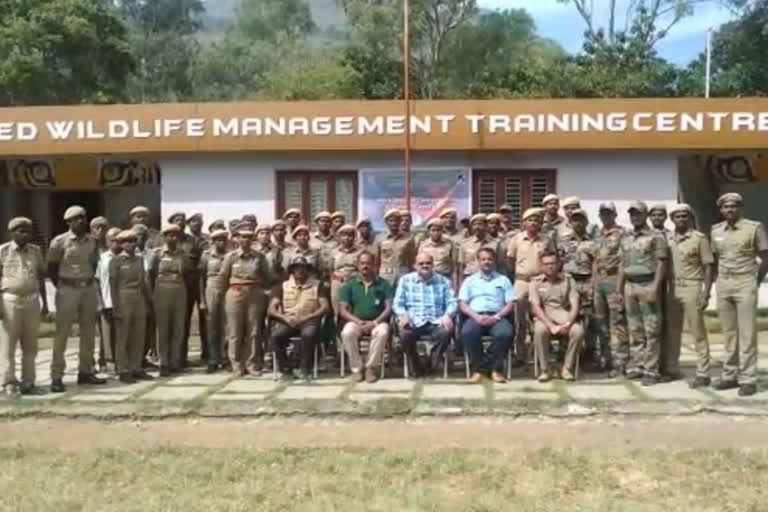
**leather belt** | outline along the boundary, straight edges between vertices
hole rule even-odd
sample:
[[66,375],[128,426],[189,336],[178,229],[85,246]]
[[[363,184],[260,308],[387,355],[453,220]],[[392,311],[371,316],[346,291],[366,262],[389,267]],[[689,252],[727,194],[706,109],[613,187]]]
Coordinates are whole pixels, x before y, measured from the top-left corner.
[[94,282],[94,278],[84,278],[80,279],[66,278],[60,277],[58,282],[62,285],[72,287],[84,288],[90,286]]
[[587,281],[592,277],[591,274],[573,274],[572,272],[571,277],[577,282],[583,282]]
[[599,269],[598,272],[600,276],[615,276],[618,274],[618,270],[619,269],[616,268],[612,269],[606,269],[608,270]]
[[258,285],[258,283],[234,283],[229,285],[229,289],[240,291],[246,289],[250,289],[250,288]]
[[655,276],[654,274],[646,274],[642,275],[628,275],[625,277],[628,282],[635,283],[645,283],[650,282],[654,280]]

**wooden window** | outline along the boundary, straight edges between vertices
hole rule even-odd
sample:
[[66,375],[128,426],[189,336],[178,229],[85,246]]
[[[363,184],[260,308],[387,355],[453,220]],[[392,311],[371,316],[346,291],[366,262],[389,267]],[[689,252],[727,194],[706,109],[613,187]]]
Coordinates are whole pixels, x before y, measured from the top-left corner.
[[358,184],[357,171],[277,171],[277,196],[275,218],[280,218],[287,209],[294,208],[301,210],[304,221],[310,224],[316,214],[322,211],[333,212],[339,210],[345,213],[348,222],[354,223],[357,216],[357,196]]
[[473,170],[473,213],[488,213],[497,212],[500,206],[506,203],[513,208],[513,227],[519,227],[522,213],[528,208],[541,206],[542,199],[548,194],[556,192],[556,170],[528,170],[524,171],[510,170]]

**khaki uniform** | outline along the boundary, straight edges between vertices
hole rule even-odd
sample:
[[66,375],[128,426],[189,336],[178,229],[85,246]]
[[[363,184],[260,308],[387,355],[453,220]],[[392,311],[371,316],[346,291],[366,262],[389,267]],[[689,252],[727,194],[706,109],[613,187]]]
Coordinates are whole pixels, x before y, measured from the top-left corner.
[[119,373],[133,373],[141,370],[143,355],[147,310],[146,298],[144,294],[145,278],[144,262],[140,256],[121,253],[111,260],[109,266],[109,280],[112,288],[113,312],[117,334],[116,339],[116,365]]
[[757,280],[758,264],[756,259],[760,252],[768,250],[768,238],[762,223],[746,219],[740,219],[731,227],[726,221],[713,226],[711,234],[713,252],[717,259],[717,307],[725,341],[725,358],[722,376],[723,380],[737,380],[740,385],[755,384],[757,377],[757,340],[756,317],[758,284]]
[[434,260],[434,271],[439,273],[453,280],[455,262],[457,257],[456,252],[456,248],[450,240],[444,238],[438,243],[433,242],[431,238],[427,238],[419,244],[417,253],[425,253],[431,255]]
[[198,267],[202,254],[210,245],[210,238],[208,234],[204,233],[197,235],[190,233],[185,233],[181,245],[190,258],[191,270],[187,280],[187,308],[185,312],[184,337],[182,348],[182,366],[186,366],[188,351],[188,346],[191,329],[191,320],[193,311],[197,305],[198,323],[198,330],[200,338],[201,357],[207,360],[207,334],[206,315],[201,312],[200,307],[200,275]]
[[96,243],[88,236],[78,237],[71,231],[54,237],[51,243],[48,256],[49,263],[59,263],[58,282],[55,299],[56,307],[56,330],[51,367],[51,379],[62,379],[65,369],[65,356],[67,341],[73,323],[77,322],[80,328],[79,359],[79,374],[93,374],[93,355],[95,339],[95,327],[98,293],[94,278],[99,256]]
[[482,248],[491,248],[496,254],[498,260],[501,255],[500,246],[498,241],[488,236],[481,240],[476,236],[472,236],[464,239],[458,249],[458,259],[457,264],[462,276],[467,276],[479,271],[479,265],[477,261],[477,251]]
[[676,374],[679,370],[679,362],[683,322],[686,318],[691,333],[694,338],[697,355],[697,376],[708,377],[710,370],[710,355],[709,344],[703,312],[707,305],[701,303],[704,290],[704,275],[705,267],[714,264],[714,259],[708,239],[702,232],[690,230],[685,233],[672,233],[667,237],[671,256],[671,263],[669,273],[666,309],[666,346],[663,352],[665,358],[664,365],[668,372]]
[[399,233],[394,236],[388,233],[379,236],[378,241],[381,249],[379,275],[395,287],[400,277],[411,271],[411,268],[415,260],[416,252],[413,238]]
[[334,315],[338,315],[339,311],[338,293],[341,288],[348,280],[356,275],[357,271],[357,259],[362,250],[358,246],[353,246],[348,250],[339,246],[331,252],[330,257],[331,281],[331,302]]
[[529,284],[533,278],[542,273],[540,265],[540,256],[544,251],[557,249],[554,242],[549,236],[541,232],[531,238],[526,231],[522,231],[511,238],[507,246],[506,255],[510,265],[510,271],[514,273],[514,280],[515,294],[518,300],[515,312],[516,326],[515,343],[517,358],[521,360],[527,359],[527,353],[525,348],[526,338],[528,331],[528,321],[530,313],[528,296],[529,292]]
[[[558,324],[564,324],[569,320],[571,302],[580,296],[572,277],[561,273],[555,281],[550,281],[543,275],[535,277],[531,283],[530,290],[530,302],[541,306],[549,319]],[[549,346],[552,335],[546,323],[535,317],[533,331],[534,347],[541,372],[548,373],[549,369]],[[584,328],[578,321],[571,325],[567,334],[568,338],[568,345],[566,350],[564,364],[567,369],[573,371],[584,340]]]
[[191,268],[191,263],[186,252],[179,248],[172,252],[165,246],[154,250],[150,270],[151,281],[154,281],[153,300],[158,334],[157,339],[158,352],[161,368],[176,370],[181,367],[185,317],[188,299],[186,281]]
[[356,245],[362,249],[374,255],[377,266],[380,260],[380,246],[378,240],[374,239],[369,241],[370,240],[363,240],[358,236],[356,240]]
[[596,239],[596,251],[595,265],[597,272],[595,276],[596,283],[594,301],[595,320],[597,324],[598,344],[602,353],[610,352],[609,359],[613,368],[620,369],[625,368],[629,360],[629,337],[627,319],[624,304],[617,295],[617,277],[621,258],[620,254],[621,242],[627,231],[621,226],[616,226],[610,229],[601,228]]
[[304,257],[312,268],[312,272],[316,277],[320,277],[323,268],[325,268],[325,264],[320,249],[309,246],[307,249],[302,249],[297,245],[295,245],[282,252],[282,269],[287,269],[292,260],[297,257]]
[[311,234],[309,242],[310,246],[320,250],[322,262],[324,266],[320,269],[322,277],[330,274],[330,261],[332,252],[339,244],[338,239],[331,233],[326,237],[317,232]]
[[451,232],[446,229],[443,235],[443,238],[449,240],[453,243],[457,249],[461,243],[465,238],[463,230],[458,230]]
[[542,224],[541,231],[545,233],[550,236],[557,232],[562,227],[567,225],[566,218],[562,216],[558,215],[555,219],[550,220],[544,215],[542,219]]
[[228,254],[225,258],[218,278],[221,289],[226,289],[225,302],[228,348],[228,356],[234,373],[241,373],[245,367],[250,371],[261,371],[263,366],[263,340],[262,333],[267,297],[264,289],[269,280],[269,265],[264,255],[254,251],[246,253],[239,249]]
[[14,241],[0,245],[0,287],[2,294],[0,309],[2,313],[2,335],[0,339],[0,375],[3,385],[16,382],[15,363],[16,345],[21,345],[22,355],[21,382],[23,386],[35,386],[35,360],[38,348],[38,329],[40,321],[40,284],[46,275],[42,253],[38,245],[26,244],[22,250]]
[[225,364],[224,354],[226,346],[224,332],[225,319],[224,304],[224,290],[220,285],[218,277],[226,254],[220,254],[213,247],[202,254],[199,270],[205,279],[205,300],[207,308],[208,348],[208,364]]
[[652,303],[647,302],[645,297],[652,289],[658,260],[668,260],[668,248],[664,235],[644,225],[639,231],[634,229],[627,231],[621,242],[621,260],[625,277],[625,286],[624,293],[628,322],[632,343],[632,352],[630,356],[630,368],[639,370],[647,375],[658,376],[660,359],[662,327],[662,313],[660,305],[660,299]]

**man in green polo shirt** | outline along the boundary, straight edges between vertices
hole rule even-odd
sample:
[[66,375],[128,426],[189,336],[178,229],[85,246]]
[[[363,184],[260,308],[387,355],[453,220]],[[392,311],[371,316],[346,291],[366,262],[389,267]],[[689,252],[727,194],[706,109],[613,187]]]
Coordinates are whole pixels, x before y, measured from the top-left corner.
[[[339,314],[345,323],[341,333],[344,349],[348,353],[353,380],[360,382],[365,379],[370,383],[376,382],[380,374],[380,370],[387,341],[390,335],[389,321],[393,291],[389,283],[375,274],[376,257],[372,254],[364,250],[358,257],[357,262],[359,276],[350,280],[339,290],[338,299],[340,306]],[[366,365],[363,369],[359,348],[359,340],[364,334],[371,337]]]

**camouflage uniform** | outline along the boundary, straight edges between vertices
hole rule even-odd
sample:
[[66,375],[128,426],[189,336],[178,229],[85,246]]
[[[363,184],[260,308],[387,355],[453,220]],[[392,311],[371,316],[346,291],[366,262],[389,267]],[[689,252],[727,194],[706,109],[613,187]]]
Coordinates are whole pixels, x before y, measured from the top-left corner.
[[610,352],[609,360],[613,368],[619,370],[624,369],[629,361],[629,338],[626,311],[623,303],[617,296],[617,275],[621,259],[620,254],[621,241],[627,232],[623,227],[617,225],[610,229],[602,228],[596,240],[595,275],[596,283],[594,301],[594,308],[598,334],[598,343],[601,353]]
[[[570,228],[558,242],[558,246],[563,264],[563,271],[573,278],[575,288],[579,296],[580,312],[585,332],[587,350],[595,350],[596,326],[593,309],[594,297],[593,265],[597,254],[597,246],[594,240],[586,233],[580,236]],[[607,361],[609,355],[607,351],[595,355]]]
[[648,376],[659,377],[660,344],[662,321],[662,313],[658,300],[651,303],[647,302],[645,296],[652,290],[657,263],[668,259],[668,248],[664,237],[657,231],[643,225],[639,230],[634,229],[626,233],[621,242],[621,263],[624,271],[625,281],[624,293],[629,327],[632,340],[631,369],[640,371]]

